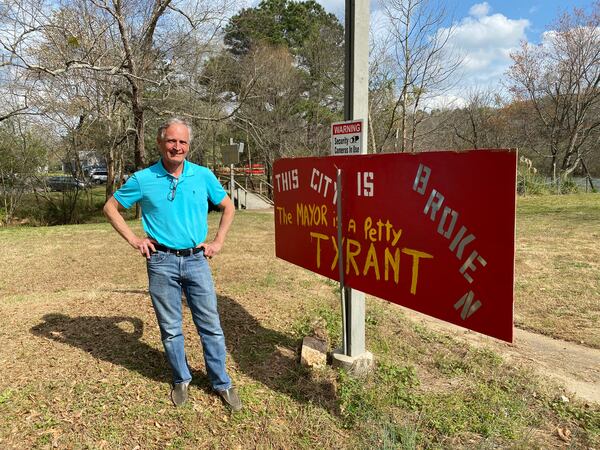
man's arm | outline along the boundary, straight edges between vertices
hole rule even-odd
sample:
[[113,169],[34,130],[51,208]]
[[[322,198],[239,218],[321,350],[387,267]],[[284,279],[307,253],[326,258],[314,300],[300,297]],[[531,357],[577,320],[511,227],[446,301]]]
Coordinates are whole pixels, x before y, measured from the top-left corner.
[[140,238],[134,234],[123,218],[119,211],[120,204],[118,202],[112,195],[105,204],[103,208],[103,212],[115,230],[134,248],[147,258],[150,258],[150,253],[156,251],[153,242],[148,238]]
[[222,212],[217,232],[213,241],[208,244],[204,243],[199,245],[199,247],[204,247],[204,252],[205,256],[210,258],[219,252],[224,244],[225,238],[234,218],[235,212],[235,206],[227,194],[225,197],[218,205]]

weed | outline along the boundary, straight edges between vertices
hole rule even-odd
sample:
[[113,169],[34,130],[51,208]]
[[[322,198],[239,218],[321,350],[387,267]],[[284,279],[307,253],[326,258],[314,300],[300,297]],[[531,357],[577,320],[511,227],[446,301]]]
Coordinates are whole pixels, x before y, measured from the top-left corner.
[[385,316],[385,310],[379,304],[374,302],[370,302],[370,306],[366,312],[365,322],[367,327],[375,327],[382,322]]
[[344,370],[340,370],[338,376],[338,395],[341,415],[344,420],[343,423],[344,427],[350,428],[361,421],[378,414],[378,409],[376,403],[376,399],[374,390],[367,387],[362,379],[355,378]]
[[481,349],[477,348],[475,349],[469,349],[466,354],[457,354],[449,353],[445,349],[434,355],[434,366],[438,369],[441,374],[454,377],[466,374],[479,374],[483,372],[492,370],[499,367],[502,363],[502,358],[491,350],[483,348]]
[[327,335],[333,346],[337,345],[341,342],[342,324],[341,314],[337,311],[329,307],[320,306],[312,310],[306,312],[300,319],[295,321],[292,327],[295,336],[301,339],[302,337],[315,334],[316,328],[324,326]]
[[390,449],[412,450],[416,449],[421,438],[415,425],[408,423],[397,424],[392,419],[387,420],[383,420],[373,426],[370,431],[368,439],[369,443],[369,448]]
[[435,393],[424,397],[424,405],[425,417],[431,427],[443,435],[451,436],[459,433],[468,432],[480,434],[484,437],[497,436],[509,439],[515,438],[518,430],[527,424],[527,406],[521,397],[503,389],[494,382],[477,382],[468,384],[464,390],[460,390],[449,393]]
[[1,392],[0,393],[0,405],[1,405],[8,402],[12,396],[13,392],[13,390],[9,388],[8,388]]
[[468,372],[468,365],[464,358],[457,357],[444,351],[435,355],[434,356],[434,366],[438,369],[441,374],[451,376],[458,376]]
[[277,284],[278,280],[277,275],[273,272],[268,272],[261,281],[261,285],[264,287],[273,287]]
[[46,413],[34,423],[33,427],[37,430],[45,430],[51,428],[59,423],[57,420],[48,413]]
[[597,409],[593,409],[588,406],[570,402],[565,402],[559,398],[554,398],[549,403],[550,408],[565,420],[571,421],[574,420],[581,424],[582,427],[593,435],[600,435],[600,411]]
[[414,367],[410,366],[401,367],[391,362],[380,362],[377,367],[377,379],[376,386],[387,392],[387,396],[392,405],[404,407],[415,410],[421,406],[421,399],[419,395],[415,393],[413,388],[417,387],[420,383]]

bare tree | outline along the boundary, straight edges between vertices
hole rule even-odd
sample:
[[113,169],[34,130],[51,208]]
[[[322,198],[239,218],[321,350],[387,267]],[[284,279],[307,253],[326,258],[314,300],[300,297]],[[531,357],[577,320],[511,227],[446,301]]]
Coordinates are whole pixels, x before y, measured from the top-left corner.
[[243,76],[257,80],[252,93],[236,115],[236,124],[252,138],[258,155],[265,163],[268,177],[270,177],[273,161],[277,158],[319,153],[319,150],[311,145],[312,140],[308,140],[306,130],[307,122],[303,120],[298,104],[303,88],[301,74],[295,69],[293,57],[285,47],[274,47],[267,45],[258,46],[244,57],[244,67]]
[[0,33],[0,45],[11,65],[41,76],[55,77],[75,71],[98,72],[109,76],[120,91],[120,98],[126,101],[130,108],[135,136],[135,168],[143,168],[145,157],[145,116],[148,90],[156,90],[171,82],[170,76],[176,50],[192,36],[203,36],[206,40],[212,37],[230,5],[230,0],[208,0],[197,2],[188,2],[172,0],[65,0],[58,2],[47,0],[9,0],[4,12],[6,26]]
[[454,30],[452,26],[444,29],[444,23],[450,17],[443,0],[387,0],[383,6],[389,25],[389,46],[395,65],[396,75],[396,98],[389,114],[381,140],[385,142],[393,138],[393,151],[414,151],[418,124],[425,117],[420,111],[426,98],[441,93],[448,88],[451,77],[461,62],[460,58],[452,52],[448,44]]
[[390,46],[389,37],[382,39],[377,37],[378,33],[372,28],[371,33],[369,55],[369,115],[368,119],[369,129],[369,148],[372,153],[380,153],[391,135],[394,127],[395,114],[398,107],[396,95],[396,77],[394,60],[388,50]]
[[9,224],[14,218],[15,213],[25,194],[33,188],[35,179],[44,164],[46,157],[43,139],[39,135],[39,130],[35,130],[23,117],[14,116],[0,123],[0,209],[3,213],[0,217],[0,223]]
[[470,149],[501,147],[505,141],[501,137],[502,132],[507,130],[500,130],[501,112],[502,102],[499,95],[488,89],[472,89],[467,92],[466,99],[466,105],[448,113],[451,115],[448,125],[451,129],[456,140],[456,148],[465,147]]
[[511,55],[513,63],[508,73],[515,99],[530,103],[534,114],[530,119],[539,122],[539,130],[543,137],[543,147],[535,149],[551,162],[550,170],[557,168],[563,177],[569,176],[581,166],[591,182],[591,177],[587,171],[586,159],[599,152],[597,144],[600,130],[600,30],[600,2],[594,2],[591,13],[586,14],[584,10],[575,8],[572,12],[563,14],[552,30],[545,33],[543,42],[537,45],[523,43],[520,49]]

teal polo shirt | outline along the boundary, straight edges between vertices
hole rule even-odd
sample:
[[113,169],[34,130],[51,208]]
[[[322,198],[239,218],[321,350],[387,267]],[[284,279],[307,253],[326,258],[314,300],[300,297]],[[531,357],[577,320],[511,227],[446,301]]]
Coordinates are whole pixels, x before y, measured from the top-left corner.
[[183,172],[178,179],[169,174],[159,159],[157,163],[132,175],[122,187],[114,193],[114,197],[126,210],[136,203],[140,204],[142,212],[142,223],[147,236],[162,245],[174,249],[183,249],[195,247],[206,239],[208,228],[207,220],[208,208],[208,200],[217,205],[225,198],[226,193],[215,176],[208,168],[184,160]]

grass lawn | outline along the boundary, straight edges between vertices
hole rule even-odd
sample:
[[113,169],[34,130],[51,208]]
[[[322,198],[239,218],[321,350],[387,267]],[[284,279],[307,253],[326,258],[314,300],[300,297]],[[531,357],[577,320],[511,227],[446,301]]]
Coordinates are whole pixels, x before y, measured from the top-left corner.
[[[340,343],[340,321],[336,284],[274,257],[272,213],[239,212],[223,252],[211,261],[228,348],[228,367],[246,405],[242,413],[228,414],[206,382],[201,348],[188,313],[185,318],[188,358],[194,373],[190,402],[176,410],[169,401],[169,372],[147,290],[145,263],[106,223],[41,228],[16,227],[0,229],[0,312],[2,319],[0,357],[0,448],[496,448],[597,448],[600,444],[600,406],[577,401],[561,402],[562,388],[542,379],[529,368],[505,362],[496,352],[430,329],[408,317],[401,308],[376,298],[367,299],[367,342],[378,363],[374,373],[365,379],[356,379],[330,367],[313,371],[298,366],[298,348],[303,336],[315,332],[328,337],[332,347]],[[518,326],[600,347],[598,324],[600,285],[600,195],[518,199],[516,316]],[[219,216],[211,215],[210,222],[214,230]]]
[[555,337],[585,344],[600,349],[600,194],[579,194],[560,196],[523,197],[518,198],[517,232],[515,326]]

